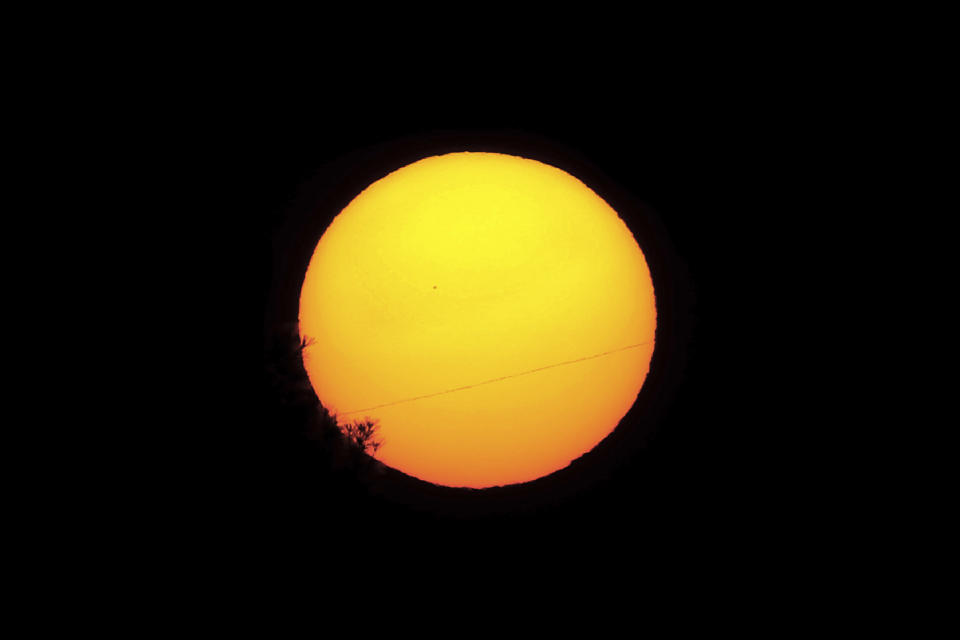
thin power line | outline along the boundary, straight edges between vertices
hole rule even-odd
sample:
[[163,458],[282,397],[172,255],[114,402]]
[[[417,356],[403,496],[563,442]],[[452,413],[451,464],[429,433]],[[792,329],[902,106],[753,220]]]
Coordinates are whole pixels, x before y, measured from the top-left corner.
[[339,415],[349,415],[409,402],[438,396],[465,390],[509,379],[532,374],[549,369],[598,358],[652,343],[654,340],[647,341],[592,355],[549,365],[472,384],[414,397],[407,398],[365,408],[341,413]]

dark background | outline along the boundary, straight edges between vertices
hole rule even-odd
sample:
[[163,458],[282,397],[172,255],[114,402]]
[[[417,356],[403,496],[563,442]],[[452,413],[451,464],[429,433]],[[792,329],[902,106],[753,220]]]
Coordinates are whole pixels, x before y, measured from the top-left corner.
[[[792,441],[797,438],[795,406],[783,399],[794,383],[791,362],[783,261],[801,187],[794,178],[806,161],[805,124],[780,106],[783,96],[721,79],[695,87],[612,94],[575,85],[561,93],[447,94],[442,90],[354,94],[347,90],[305,96],[279,88],[211,116],[215,152],[208,158],[217,187],[211,204],[218,245],[207,271],[218,331],[216,369],[205,381],[217,437],[208,479],[210,515],[229,524],[226,534],[251,557],[338,563],[403,558],[426,567],[531,559],[544,563],[560,554],[574,562],[612,568],[716,562],[729,564],[783,553],[803,528]],[[575,174],[611,202],[632,227],[652,265],[661,313],[655,364],[640,400],[621,428],[571,474],[516,491],[466,496],[404,481],[335,481],[317,471],[315,447],[293,421],[278,423],[263,367],[264,338],[284,319],[295,319],[296,275],[329,219],[366,185],[390,171],[422,157],[460,149],[509,151],[556,164]]]

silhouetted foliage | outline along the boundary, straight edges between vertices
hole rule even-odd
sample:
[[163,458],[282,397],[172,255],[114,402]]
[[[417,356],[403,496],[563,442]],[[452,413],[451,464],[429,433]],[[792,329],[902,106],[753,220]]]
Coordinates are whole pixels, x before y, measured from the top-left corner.
[[348,441],[355,447],[362,451],[372,454],[376,452],[383,444],[382,440],[377,438],[379,427],[378,421],[367,418],[360,420],[355,420],[340,425],[341,429]]
[[277,408],[274,417],[278,424],[292,430],[318,446],[329,472],[349,470],[361,474],[378,469],[379,463],[371,456],[382,446],[383,440],[378,436],[379,422],[368,417],[342,422],[319,402],[304,368],[303,353],[314,341],[308,336],[300,337],[297,324],[288,324],[275,328],[266,340],[265,368],[273,394],[272,400]]

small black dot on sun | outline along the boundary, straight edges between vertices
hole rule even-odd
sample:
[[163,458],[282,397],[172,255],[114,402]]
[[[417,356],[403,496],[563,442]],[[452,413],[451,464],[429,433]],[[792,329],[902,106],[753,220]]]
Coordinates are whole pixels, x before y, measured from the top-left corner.
[[437,289],[437,286],[435,285],[434,284],[433,289]]

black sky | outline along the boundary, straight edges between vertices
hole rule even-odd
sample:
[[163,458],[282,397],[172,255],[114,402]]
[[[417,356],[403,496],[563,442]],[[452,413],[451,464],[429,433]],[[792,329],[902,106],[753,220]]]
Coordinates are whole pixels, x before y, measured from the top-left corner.
[[[783,309],[774,303],[785,285],[771,258],[783,244],[784,222],[797,214],[788,174],[796,170],[799,132],[774,93],[716,78],[695,86],[611,92],[577,83],[545,93],[447,92],[435,87],[429,94],[277,90],[254,98],[238,113],[225,112],[216,129],[218,153],[210,159],[220,188],[212,216],[221,234],[221,266],[210,267],[219,292],[218,313],[229,316],[227,355],[213,393],[223,400],[217,430],[222,452],[213,484],[226,511],[259,553],[334,559],[350,538],[385,555],[413,555],[425,562],[469,562],[468,558],[570,555],[638,564],[650,558],[690,553],[719,558],[764,547],[793,525],[789,441],[797,433],[791,408],[778,402],[790,366],[775,356]],[[658,301],[670,300],[666,339],[659,343],[652,386],[662,392],[629,417],[644,438],[618,433],[573,476],[511,491],[499,490],[464,501],[455,492],[405,485],[382,490],[333,483],[315,471],[312,444],[290,424],[273,424],[271,408],[249,402],[265,398],[262,362],[264,331],[291,318],[291,302],[300,284],[291,279],[326,224],[322,216],[309,223],[303,213],[320,201],[331,216],[372,180],[410,161],[459,147],[465,150],[502,150],[557,163],[579,176],[615,206],[639,236],[637,225],[646,225],[659,253]]]

